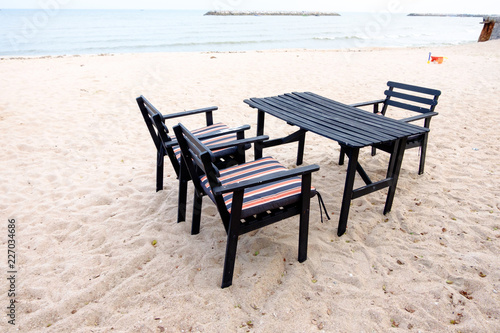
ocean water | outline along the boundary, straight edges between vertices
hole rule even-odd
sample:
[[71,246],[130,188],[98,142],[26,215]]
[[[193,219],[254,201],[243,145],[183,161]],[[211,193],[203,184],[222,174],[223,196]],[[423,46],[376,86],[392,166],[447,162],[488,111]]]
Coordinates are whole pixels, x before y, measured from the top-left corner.
[[396,47],[449,45],[476,42],[480,34],[482,18],[438,17],[410,17],[405,14],[373,13],[344,13],[339,16],[204,16],[205,11],[93,10],[0,10],[0,56],[24,56],[155,52],[228,51],[237,51],[291,48],[296,49],[340,49],[370,47]]

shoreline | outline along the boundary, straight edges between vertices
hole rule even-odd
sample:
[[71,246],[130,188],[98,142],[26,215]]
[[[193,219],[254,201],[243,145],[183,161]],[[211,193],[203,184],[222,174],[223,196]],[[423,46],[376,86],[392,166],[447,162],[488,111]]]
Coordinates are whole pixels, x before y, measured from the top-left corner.
[[4,55],[0,56],[0,60],[8,60],[17,59],[21,60],[26,59],[39,59],[83,57],[87,56],[98,57],[103,57],[127,55],[150,55],[161,54],[165,55],[172,54],[225,54],[248,53],[283,52],[354,52],[370,52],[380,50],[392,50],[415,49],[421,49],[426,48],[431,49],[463,46],[475,44],[480,44],[476,41],[472,41],[458,44],[448,44],[428,46],[393,46],[381,47],[371,46],[355,48],[323,49],[294,48],[272,49],[248,50],[222,51],[176,51],[166,52],[162,51],[154,52],[138,52],[116,53],[92,53],[74,54],[52,55],[16,55],[12,56]]

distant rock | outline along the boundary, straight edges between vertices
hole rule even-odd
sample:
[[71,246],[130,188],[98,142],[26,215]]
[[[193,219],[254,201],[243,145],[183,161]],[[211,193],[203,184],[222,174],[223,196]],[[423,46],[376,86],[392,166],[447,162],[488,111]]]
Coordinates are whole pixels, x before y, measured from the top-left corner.
[[429,13],[411,13],[406,16],[421,16],[440,17],[481,17],[486,16],[488,15],[474,14],[449,14]]
[[340,14],[332,12],[321,12],[299,11],[209,11],[203,15],[214,16],[340,16]]

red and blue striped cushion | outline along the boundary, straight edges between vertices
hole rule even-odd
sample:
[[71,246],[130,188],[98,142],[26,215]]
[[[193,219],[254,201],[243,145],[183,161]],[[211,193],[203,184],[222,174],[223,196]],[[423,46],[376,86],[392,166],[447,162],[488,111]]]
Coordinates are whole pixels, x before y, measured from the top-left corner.
[[[245,189],[241,219],[258,213],[288,205],[296,202],[300,199],[301,187],[301,177],[297,176],[279,181],[256,186]],[[256,178],[278,172],[288,170],[276,160],[271,157],[266,157],[257,160],[228,168],[220,171],[220,175],[219,180],[222,185],[226,185]],[[206,175],[199,178],[207,195],[214,201],[214,197],[212,193]],[[233,193],[227,193],[223,195],[228,212],[231,212],[232,201]],[[313,186],[311,189],[311,198],[317,193]]]
[[[216,144],[220,144],[228,142],[237,140],[237,135],[233,133],[231,134],[223,135],[203,140],[201,140],[202,143],[208,146]],[[212,125],[191,131],[195,136],[199,136],[205,134],[206,134],[230,128],[228,126],[222,123],[217,123]],[[236,153],[238,147],[231,147],[212,151],[216,157],[225,156],[231,154]],[[181,158],[181,151],[179,146],[174,146],[173,149],[176,157],[180,164]]]

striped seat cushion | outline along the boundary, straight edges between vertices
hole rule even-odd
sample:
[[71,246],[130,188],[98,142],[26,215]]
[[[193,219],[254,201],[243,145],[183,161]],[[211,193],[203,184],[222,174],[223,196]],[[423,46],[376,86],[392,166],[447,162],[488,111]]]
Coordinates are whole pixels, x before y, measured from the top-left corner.
[[[204,144],[208,146],[216,144],[221,144],[227,142],[233,141],[237,139],[236,133],[231,134],[223,135],[207,139],[200,141]],[[212,125],[194,130],[191,132],[195,135],[198,136],[230,128],[228,126],[222,123],[217,123]],[[231,147],[212,151],[216,158],[219,157],[228,155],[233,154],[237,152],[237,147]],[[181,158],[181,151],[179,146],[174,146],[173,148],[176,158],[180,164]]]
[[[301,187],[301,177],[297,176],[279,181],[256,186],[245,189],[241,219],[258,213],[292,204],[296,202],[300,199]],[[268,175],[273,173],[288,170],[276,160],[271,157],[266,157],[257,160],[228,168],[220,171],[220,175],[219,180],[223,186]],[[200,178],[205,192],[215,203],[214,197],[212,193],[206,176],[201,176]],[[223,195],[228,211],[231,212],[232,200],[233,193],[227,193]],[[311,198],[317,193],[313,186],[311,187]]]

